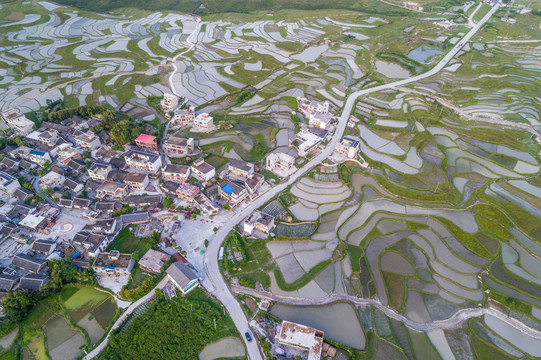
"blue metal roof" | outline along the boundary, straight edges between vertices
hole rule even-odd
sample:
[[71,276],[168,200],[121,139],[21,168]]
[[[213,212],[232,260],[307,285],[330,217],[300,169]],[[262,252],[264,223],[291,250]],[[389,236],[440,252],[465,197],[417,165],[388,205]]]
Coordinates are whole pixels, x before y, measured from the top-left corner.
[[33,149],[30,152],[30,154],[34,155],[43,156],[45,155],[45,152],[43,151],[41,151]]
[[234,189],[230,185],[226,184],[220,188],[222,189],[222,190],[228,194],[231,195]]

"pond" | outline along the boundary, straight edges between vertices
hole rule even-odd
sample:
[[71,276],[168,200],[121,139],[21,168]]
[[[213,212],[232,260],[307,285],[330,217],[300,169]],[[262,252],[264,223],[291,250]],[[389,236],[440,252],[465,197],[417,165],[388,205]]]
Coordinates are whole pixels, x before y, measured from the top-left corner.
[[325,336],[335,341],[356,349],[364,349],[366,344],[366,340],[364,332],[354,307],[346,303],[335,303],[325,306],[293,306],[281,304],[277,304],[273,305],[270,311],[272,315],[284,320],[290,321],[304,325],[310,326],[325,332]]
[[405,68],[395,63],[382,60],[376,60],[375,65],[378,72],[384,75],[389,78],[407,78],[411,76],[411,72]]
[[432,59],[442,53],[443,51],[436,47],[427,45],[422,45],[412,50],[408,53],[407,57],[411,59],[420,63],[425,64],[429,63]]

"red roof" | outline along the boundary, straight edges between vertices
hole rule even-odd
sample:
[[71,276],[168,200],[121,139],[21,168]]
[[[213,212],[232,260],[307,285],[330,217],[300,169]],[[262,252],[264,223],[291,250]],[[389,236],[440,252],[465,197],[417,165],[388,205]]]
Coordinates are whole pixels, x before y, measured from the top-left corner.
[[142,134],[134,141],[138,142],[147,143],[152,143],[156,138],[157,137],[150,135],[146,134]]
[[172,255],[175,261],[180,261],[184,263],[185,263],[189,262],[179,253],[175,253]]

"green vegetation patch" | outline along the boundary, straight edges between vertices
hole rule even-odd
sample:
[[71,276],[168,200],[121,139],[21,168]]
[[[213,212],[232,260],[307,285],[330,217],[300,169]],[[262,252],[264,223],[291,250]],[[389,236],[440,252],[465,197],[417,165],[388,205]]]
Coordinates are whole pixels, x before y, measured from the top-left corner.
[[168,300],[160,293],[147,312],[134,320],[123,332],[118,332],[111,336],[107,347],[102,354],[103,359],[140,359],[142,354],[147,360],[172,358],[197,359],[200,352],[206,345],[221,338],[229,336],[239,336],[232,321],[219,303],[211,299],[200,289],[196,289],[185,297],[178,296]]

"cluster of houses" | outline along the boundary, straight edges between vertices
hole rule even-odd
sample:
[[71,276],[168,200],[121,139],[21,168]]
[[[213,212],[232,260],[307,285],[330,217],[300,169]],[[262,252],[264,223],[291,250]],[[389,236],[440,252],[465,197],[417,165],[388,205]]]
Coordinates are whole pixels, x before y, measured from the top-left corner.
[[213,122],[213,118],[207,113],[195,114],[195,109],[192,105],[186,108],[179,106],[179,99],[176,95],[170,94],[164,94],[164,98],[160,102],[162,108],[167,117],[170,119],[169,126],[172,128],[183,126],[191,126],[193,132],[209,132],[215,130],[216,128]]
[[[97,134],[91,131],[102,119],[99,115],[89,118],[74,116],[57,123],[45,122],[35,131],[33,122],[15,110],[11,109],[1,113],[3,121],[15,133],[24,137],[25,145],[8,147],[2,151],[0,167],[0,245],[6,257],[0,259],[0,295],[15,288],[38,290],[49,280],[47,262],[50,258],[72,257],[72,264],[82,269],[93,268],[97,275],[116,276],[129,274],[136,264],[130,255],[107,250],[113,239],[124,226],[153,222],[152,212],[163,210],[165,197],[170,196],[175,207],[198,209],[204,215],[215,215],[227,204],[232,208],[257,197],[270,186],[255,164],[239,160],[232,160],[217,171],[214,166],[206,162],[193,138],[168,137],[161,145],[156,137],[148,134],[140,134],[131,145],[126,145],[123,151],[116,150],[110,143],[110,136],[105,130]],[[313,153],[334,129],[329,103],[299,99],[299,109],[308,120],[290,141],[290,145],[296,147],[301,157]],[[142,270],[149,273],[160,273],[173,254],[176,261],[166,270],[172,284],[184,293],[198,285],[197,277],[179,253],[163,251],[168,246],[165,242],[160,250],[149,250],[137,263]],[[210,131],[215,129],[212,118],[207,114],[196,115],[194,107],[180,108],[178,97],[166,93],[160,104],[169,118],[169,127],[189,126],[198,131]],[[273,216],[257,210],[241,224],[241,228],[245,236],[263,238],[271,235],[275,225]],[[276,150],[266,156],[262,167],[282,178],[286,178],[296,170],[296,158],[286,151]],[[72,232],[66,231],[67,239],[51,239],[48,235],[63,212],[88,219],[91,223]],[[357,158],[359,150],[359,140],[346,136],[335,148],[335,153],[348,158]],[[191,159],[189,164],[170,163],[169,157]],[[126,205],[132,208],[126,212]]]

